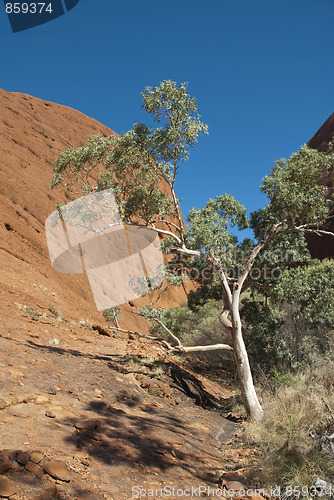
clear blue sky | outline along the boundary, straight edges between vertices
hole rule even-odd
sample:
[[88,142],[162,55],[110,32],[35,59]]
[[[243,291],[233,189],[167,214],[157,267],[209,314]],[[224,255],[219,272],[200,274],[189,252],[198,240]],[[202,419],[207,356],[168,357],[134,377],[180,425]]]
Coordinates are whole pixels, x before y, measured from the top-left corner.
[[189,92],[196,97],[202,118],[209,126],[210,135],[200,139],[180,177],[176,193],[183,198],[182,207],[185,216],[192,206],[201,208],[208,198],[228,192],[252,210],[262,207],[266,200],[259,190],[262,178],[269,172],[275,158],[288,156],[308,140],[333,111],[334,53],[334,0],[232,0],[170,0],[166,2],[151,0],[80,0],[79,4],[67,14],[49,23],[31,30],[13,34],[2,3],[0,7],[1,73],[0,87],[8,91],[18,91],[73,107],[94,118],[120,133],[131,128],[134,121],[146,121],[146,113],[142,110],[140,93],[146,85],[155,85],[166,79],[189,83]]

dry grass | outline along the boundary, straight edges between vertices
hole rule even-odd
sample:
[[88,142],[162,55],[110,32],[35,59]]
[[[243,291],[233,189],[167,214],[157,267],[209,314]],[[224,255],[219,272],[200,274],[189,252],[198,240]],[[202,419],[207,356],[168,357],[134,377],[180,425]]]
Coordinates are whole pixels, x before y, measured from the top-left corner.
[[311,486],[316,477],[334,481],[334,457],[326,437],[334,432],[334,414],[331,410],[334,406],[334,362],[322,360],[322,365],[310,372],[288,377],[283,383],[275,386],[268,383],[263,387],[261,397],[266,415],[261,422],[250,422],[247,426],[245,432],[248,441],[259,446],[262,452],[258,465],[259,480],[268,487],[275,485]]

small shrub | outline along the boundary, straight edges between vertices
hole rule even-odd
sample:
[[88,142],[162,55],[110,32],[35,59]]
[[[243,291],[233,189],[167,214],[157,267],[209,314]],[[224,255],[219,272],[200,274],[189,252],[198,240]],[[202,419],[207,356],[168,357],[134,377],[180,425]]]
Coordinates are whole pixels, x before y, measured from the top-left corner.
[[56,321],[61,322],[68,322],[64,314],[60,313],[51,303],[48,308],[49,311],[55,316],[56,320]]
[[119,306],[114,306],[116,307],[112,307],[105,309],[102,313],[102,315],[105,317],[106,321],[111,322],[118,328],[119,326],[118,319],[119,321],[120,314],[121,312]]
[[153,377],[156,378],[161,375],[166,371],[166,363],[162,360],[156,360],[153,356],[145,357],[140,357],[133,355],[127,355],[125,358],[125,363],[129,365],[136,366],[140,371],[148,373]]
[[[163,321],[166,325],[182,342],[185,346],[206,345],[220,343],[230,344],[230,339],[228,334],[223,328],[219,321],[219,315],[222,305],[220,300],[210,299],[206,302],[193,310],[185,303],[179,307],[170,309],[164,314]],[[234,367],[234,362],[231,354],[223,351],[211,351],[209,352],[198,352],[197,356],[210,362],[214,367],[223,365],[226,367]]]
[[59,313],[58,312],[56,308],[51,304],[48,306],[48,310],[56,317],[57,317]]
[[41,315],[42,314],[38,312],[33,310],[34,309],[28,309],[27,307],[26,311],[30,316],[32,320],[37,321],[38,319]]

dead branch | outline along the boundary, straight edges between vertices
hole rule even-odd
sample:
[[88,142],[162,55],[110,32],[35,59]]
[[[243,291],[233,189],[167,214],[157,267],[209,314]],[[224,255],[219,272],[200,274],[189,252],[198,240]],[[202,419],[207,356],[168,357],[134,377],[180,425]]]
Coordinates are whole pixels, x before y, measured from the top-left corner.
[[204,351],[202,352],[208,351],[219,350],[234,351],[233,347],[230,346],[226,344],[215,344],[213,345],[206,345],[200,346],[186,347],[182,346],[173,348],[173,351],[190,352],[197,352]]

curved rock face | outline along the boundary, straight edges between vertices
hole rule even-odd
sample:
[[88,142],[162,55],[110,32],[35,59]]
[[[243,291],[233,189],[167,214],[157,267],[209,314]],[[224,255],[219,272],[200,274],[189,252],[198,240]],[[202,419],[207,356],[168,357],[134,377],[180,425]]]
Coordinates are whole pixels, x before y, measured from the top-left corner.
[[319,151],[324,152],[327,150],[329,142],[333,139],[334,135],[334,112],[319,129],[309,141],[307,144],[310,148],[315,149]]
[[[307,238],[310,251],[313,258],[321,259],[328,258],[334,258],[334,238],[329,236],[323,236],[309,235]],[[309,141],[307,144],[310,148],[315,149],[321,152],[325,152],[327,149],[330,142],[334,137],[334,112],[326,121]],[[334,218],[328,222],[324,228],[329,231],[334,232]],[[325,182],[332,191],[333,188],[333,183],[334,179],[332,177],[325,180]]]
[[[52,269],[46,241],[44,224],[46,219],[56,208],[56,203],[64,199],[64,191],[49,188],[56,160],[60,152],[70,146],[77,147],[86,143],[90,136],[97,134],[110,135],[113,131],[96,121],[73,109],[22,94],[0,90],[0,159],[0,287],[1,307],[5,304],[11,309],[16,302],[33,309],[36,304],[47,309],[50,305],[68,317],[76,319],[91,317],[101,321],[101,315],[97,310],[87,277],[82,274],[65,275]],[[161,298],[160,305],[170,307],[178,305],[186,300],[185,289],[172,287]],[[122,326],[131,329],[138,328],[138,317],[130,313],[131,306],[127,305],[124,310]]]

